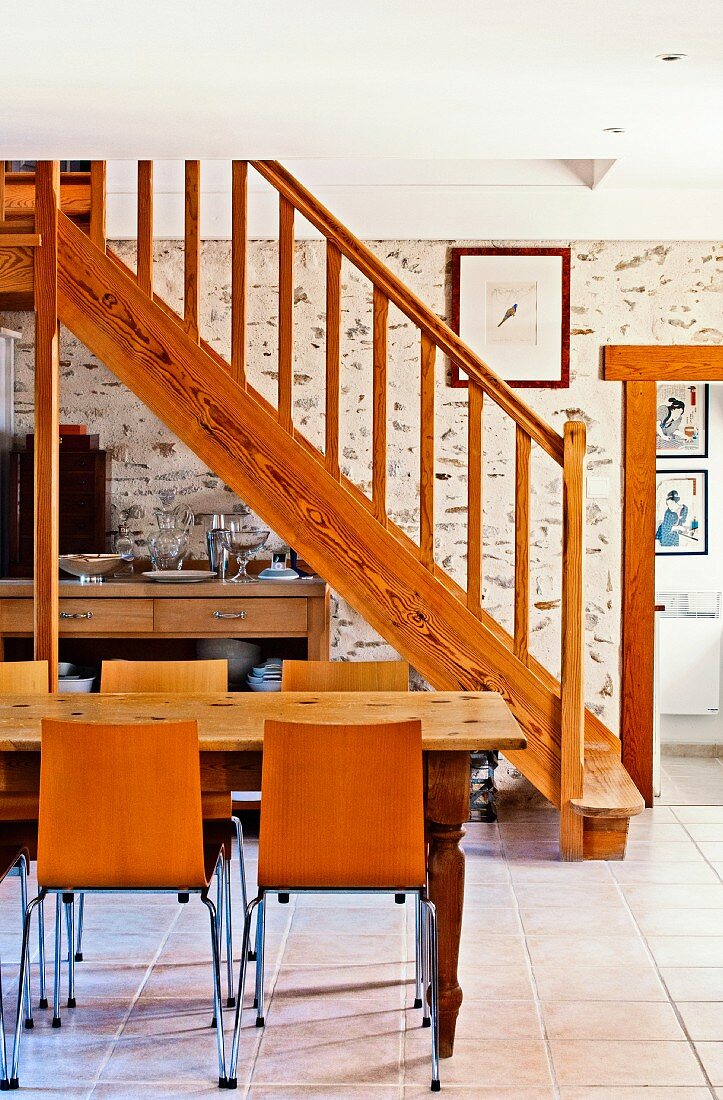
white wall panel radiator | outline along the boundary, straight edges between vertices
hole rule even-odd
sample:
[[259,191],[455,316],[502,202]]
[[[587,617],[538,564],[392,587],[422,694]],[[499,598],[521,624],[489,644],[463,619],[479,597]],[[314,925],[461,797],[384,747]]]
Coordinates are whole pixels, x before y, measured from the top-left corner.
[[721,592],[676,592],[664,591],[656,593],[656,604],[665,606],[665,611],[658,612],[659,626],[659,685],[661,713],[685,715],[717,714],[719,709],[721,654]]

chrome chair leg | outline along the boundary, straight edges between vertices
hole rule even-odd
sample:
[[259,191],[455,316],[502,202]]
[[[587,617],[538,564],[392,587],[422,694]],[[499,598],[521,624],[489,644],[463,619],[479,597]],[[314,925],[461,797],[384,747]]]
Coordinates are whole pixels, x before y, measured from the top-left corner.
[[439,1071],[439,1050],[438,953],[437,918],[436,909],[432,902],[425,898],[421,900],[425,911],[425,922],[427,926],[426,943],[430,984],[430,999],[432,1034],[432,1070],[431,1091],[440,1091],[441,1087]]
[[[234,1089],[237,1085],[237,1066],[239,1050],[240,1030],[243,1012],[243,1004],[248,964],[251,956],[249,949],[251,938],[251,929],[254,911],[260,903],[260,899],[256,898],[247,907],[244,914],[244,924],[239,982],[236,1000],[236,1008],[234,1028],[229,1068],[229,1074],[228,1087]],[[257,936],[259,926],[257,916]]]
[[422,1027],[427,1028],[432,1026],[432,1019],[430,1013],[429,993],[431,978],[428,919],[423,900],[420,898],[420,924],[419,937],[422,991],[421,995],[423,1012]]
[[78,913],[77,929],[75,947],[75,962],[83,961],[82,943],[84,919],[85,896],[82,892],[79,896]]
[[[9,1089],[17,1089],[19,1085],[18,1071],[21,1039],[22,1032],[23,1008],[25,981],[29,966],[29,933],[33,910],[44,898],[46,892],[42,891],[39,895],[29,903],[24,914],[23,929],[20,963],[20,972],[18,986],[17,1003],[12,1060],[8,1085]],[[3,1036],[3,1049],[4,1047],[4,1034]]]
[[256,942],[256,977],[254,1006],[257,1010],[256,1027],[263,1027],[265,1023],[264,1006],[264,966],[265,944],[265,917],[266,901],[265,896],[261,895],[257,909]]
[[422,922],[421,905],[421,900],[418,894],[414,896],[415,912],[415,994],[414,1009],[423,1008],[422,944],[421,943],[421,926]]
[[76,1008],[75,987],[75,923],[74,894],[63,895],[63,901],[65,908],[67,937],[68,941],[68,991],[67,1008]]
[[[25,971],[23,992],[25,1009],[24,1007],[25,1016],[24,1025],[26,1029],[32,1029],[34,1025],[32,1014],[29,967],[25,967]],[[20,889],[22,913],[23,921],[27,908],[27,862],[23,855],[18,862],[18,869],[20,881]]]
[[62,903],[60,894],[56,894],[55,925],[54,983],[54,990],[52,1027],[57,1028],[61,1027],[60,1000],[61,961],[62,939]]
[[[245,915],[248,908],[247,883],[246,878],[244,854],[244,842],[242,825],[240,820],[237,816],[233,816],[232,821],[234,825],[236,833],[237,845],[239,853],[239,865],[241,889],[242,908]],[[250,950],[249,955],[249,960],[253,961],[257,958],[254,950]]]
[[38,952],[39,974],[39,1008],[44,1009],[48,1009],[48,1004],[46,984],[46,963],[45,940],[44,901],[42,898],[38,905]]
[[218,1071],[219,1075],[218,1079],[219,1087],[226,1088],[228,1084],[226,1067],[221,988],[220,959],[217,912],[213,904],[204,892],[201,897],[209,912],[212,949],[214,989],[214,1010],[217,1023],[216,1031],[217,1041]]
[[224,886],[225,900],[224,911],[226,934],[226,958],[227,980],[227,991],[226,1008],[235,1008],[234,972],[233,967],[233,938],[232,913],[231,866],[230,860],[226,860],[224,866]]
[[[223,880],[224,878],[224,857],[221,855],[216,865],[214,873],[216,881],[216,901],[214,909],[215,930],[217,949],[220,959],[221,953],[223,918],[224,898]],[[215,1000],[214,1002],[214,1009],[211,1024],[211,1028],[216,1028],[218,1019],[216,1011]]]
[[8,1078],[8,1073],[4,1016],[2,998],[2,983],[0,978],[0,1088],[4,1091],[9,1090],[10,1086]]

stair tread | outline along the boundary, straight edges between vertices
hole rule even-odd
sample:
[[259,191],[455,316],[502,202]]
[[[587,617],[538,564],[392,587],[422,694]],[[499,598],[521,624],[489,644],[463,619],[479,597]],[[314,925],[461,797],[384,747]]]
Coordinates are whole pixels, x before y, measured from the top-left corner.
[[644,810],[644,801],[621,761],[619,755],[613,750],[591,749],[586,745],[583,796],[570,800],[574,810],[582,816],[595,817],[616,817],[621,818],[635,816]]

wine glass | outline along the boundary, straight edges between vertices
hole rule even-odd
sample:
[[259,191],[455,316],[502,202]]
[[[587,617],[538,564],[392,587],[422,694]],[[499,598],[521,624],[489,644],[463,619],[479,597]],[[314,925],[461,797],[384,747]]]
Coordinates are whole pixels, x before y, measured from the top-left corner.
[[257,579],[247,574],[247,563],[265,544],[270,534],[269,530],[248,528],[245,518],[228,518],[227,520],[227,526],[218,532],[222,547],[230,554],[235,555],[239,569],[238,573],[229,580],[236,583],[255,583]]

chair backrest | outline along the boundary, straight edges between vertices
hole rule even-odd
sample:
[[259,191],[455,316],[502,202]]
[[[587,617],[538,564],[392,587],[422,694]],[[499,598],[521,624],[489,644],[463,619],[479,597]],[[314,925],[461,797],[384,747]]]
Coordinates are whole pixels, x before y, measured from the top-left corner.
[[38,858],[38,885],[69,890],[93,888],[167,888],[180,891],[205,886],[199,745],[196,721],[131,724],[107,724],[44,719],[42,723]]
[[421,722],[413,721],[373,725],[327,725],[266,721],[264,735],[258,877],[259,888],[415,888],[426,882]]
[[133,661],[119,660],[103,661],[101,673],[101,693],[201,693],[226,692],[228,685],[228,663],[226,659],[167,661]]
[[35,661],[0,662],[0,694],[22,694],[47,693],[49,689],[48,666],[47,660]]
[[403,661],[365,661],[359,662],[290,660],[282,663],[282,690],[297,691],[409,691],[409,665]]

